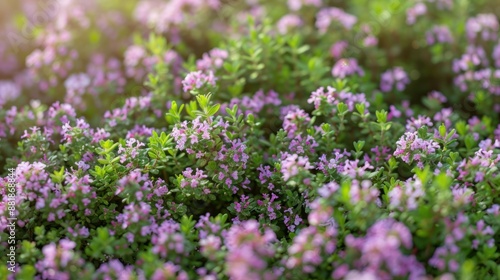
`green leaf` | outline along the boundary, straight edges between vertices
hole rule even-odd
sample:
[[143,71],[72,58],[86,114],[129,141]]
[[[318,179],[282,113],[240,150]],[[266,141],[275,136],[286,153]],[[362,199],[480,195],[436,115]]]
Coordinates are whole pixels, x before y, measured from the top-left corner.
[[196,98],[199,105],[201,109],[201,110],[205,110],[208,106],[210,99],[210,95],[197,95]]
[[92,30],[89,34],[89,42],[93,45],[98,45],[100,41],[101,37],[101,33],[96,30]]
[[215,161],[209,161],[206,167],[207,171],[215,171],[217,169],[217,165]]
[[396,169],[399,163],[397,161],[394,157],[391,157],[388,162],[389,164],[389,168],[392,170]]
[[254,115],[251,113],[250,112],[247,116],[247,121],[249,124],[253,124],[255,120],[254,119]]
[[377,109],[376,114],[377,122],[380,123],[386,123],[387,121],[387,111],[383,110],[379,111]]
[[220,104],[216,104],[212,106],[211,107],[208,112],[209,116],[213,116],[217,113],[220,108]]
[[442,173],[438,175],[437,175],[435,179],[435,181],[440,189],[443,190],[448,190],[451,184],[452,180],[446,173]]
[[23,280],[29,280],[34,279],[34,277],[36,273],[36,269],[31,265],[22,265],[21,268],[20,272],[16,275],[16,279]]
[[354,146],[356,151],[359,152],[362,150],[365,144],[365,141],[359,140],[361,141],[354,142]]
[[357,111],[360,115],[364,115],[365,111],[365,105],[362,103],[357,103],[355,106],[357,110]]
[[64,173],[64,166],[58,171],[54,171],[54,173],[50,175],[51,179],[55,182],[53,183],[59,184],[63,182],[65,176]]
[[345,103],[341,102],[337,104],[338,114],[340,116],[341,116],[345,115],[348,111],[348,107]]
[[297,54],[302,54],[308,51],[311,48],[307,45],[304,45],[297,49]]
[[439,127],[439,132],[442,138],[445,138],[446,134],[446,128],[444,124],[441,124]]
[[459,279],[466,280],[471,280],[475,279],[474,275],[475,265],[474,261],[470,259],[467,259],[463,264],[461,270],[461,278]]
[[468,126],[465,121],[461,120],[457,122],[455,126],[457,131],[459,135],[463,136],[467,134],[468,128]]
[[465,144],[467,149],[470,150],[476,145],[476,142],[471,134],[467,134],[465,137]]

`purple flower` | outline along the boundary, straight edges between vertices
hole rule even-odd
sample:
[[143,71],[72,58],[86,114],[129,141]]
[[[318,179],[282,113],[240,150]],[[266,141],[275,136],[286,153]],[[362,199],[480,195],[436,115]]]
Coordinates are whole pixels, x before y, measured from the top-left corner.
[[363,39],[363,44],[365,47],[369,47],[376,46],[378,43],[378,38],[373,35],[369,35]]
[[[466,53],[460,58],[453,61],[452,69],[455,73],[464,72],[469,70],[473,70],[475,67],[480,65],[484,66],[488,66],[488,60],[485,53],[484,49],[480,47],[468,46]],[[472,77],[463,77],[467,79],[472,79]],[[469,71],[469,75],[473,75]]]
[[420,128],[424,126],[431,127],[433,126],[433,123],[432,123],[430,118],[426,116],[420,115],[419,115],[416,120],[413,116],[410,120],[407,120],[406,130],[410,132],[414,132],[418,130]]
[[492,55],[494,62],[495,66],[498,68],[500,68],[500,42],[494,47]]
[[308,5],[318,7],[322,6],[322,0],[288,0],[287,4],[288,4],[289,9],[293,11],[297,11],[301,9],[303,7],[301,6]]
[[361,202],[370,203],[374,203],[380,206],[380,198],[379,200],[380,191],[372,185],[372,182],[368,180],[364,180],[361,182],[356,179],[351,181],[351,187],[349,191],[350,201],[353,206]]
[[316,200],[311,203],[311,207],[312,211],[309,213],[308,217],[308,221],[311,226],[335,225],[335,221],[333,218],[333,209],[332,207],[327,205],[323,205],[320,200]]
[[330,51],[331,56],[336,59],[339,59],[342,55],[342,54],[348,46],[348,43],[345,41],[339,41],[337,42],[331,46]]
[[72,250],[76,247],[76,243],[67,239],[61,239],[58,245],[51,243],[43,247],[42,251],[44,255],[44,258],[37,262],[35,266],[37,270],[41,275],[43,279],[70,279],[70,272],[69,266],[80,267],[85,262]]
[[163,258],[165,258],[168,256],[175,259],[175,258],[179,259],[180,257],[187,256],[188,252],[185,247],[185,240],[184,236],[180,233],[159,232],[158,235],[154,235],[152,238],[153,247],[152,248],[152,252],[159,255]]
[[453,6],[453,0],[432,0],[428,2],[435,2],[437,6],[438,9],[442,10],[444,9],[451,10]]
[[64,86],[65,86],[68,93],[82,94],[84,93],[86,88],[89,86],[91,81],[88,75],[84,73],[80,73],[78,74],[74,74],[68,77],[68,79],[64,82]]
[[409,179],[402,185],[398,185],[393,188],[389,193],[390,203],[391,207],[400,208],[404,209],[411,210],[417,209],[420,199],[425,196],[425,192],[421,180],[414,178],[416,179]]
[[469,18],[466,23],[466,31],[468,39],[472,42],[479,38],[479,36],[486,41],[494,41],[497,39],[498,35],[499,24],[497,19],[494,14],[479,14],[475,17]]
[[360,76],[364,76],[364,72],[362,69],[358,64],[356,59],[352,58],[341,59],[335,63],[333,67],[331,72],[333,77],[340,78],[342,79],[348,76],[354,75],[356,74]]
[[235,105],[238,105],[238,109],[243,111],[246,116],[251,113],[255,115],[261,112],[265,107],[270,105],[279,106],[282,102],[278,94],[274,91],[270,91],[266,93],[261,89],[251,96],[244,96],[240,98],[232,98],[229,104],[224,104],[221,107],[221,111],[224,111],[224,108],[231,108]]
[[249,279],[248,277],[256,279],[276,279],[278,278],[273,271],[268,268],[268,263],[267,259],[274,256],[275,251],[272,245],[276,240],[276,234],[271,230],[266,228],[262,234],[259,229],[259,223],[253,219],[249,221],[245,221],[233,226],[228,230],[225,241],[228,251],[226,257],[226,261],[228,269],[228,275],[233,279],[238,280]]
[[288,33],[290,29],[301,26],[303,23],[302,19],[298,16],[293,14],[289,14],[284,16],[278,21],[276,25],[279,33],[284,34]]
[[391,279],[397,277],[408,277],[411,279],[417,279],[425,274],[424,266],[417,261],[414,255],[404,255],[400,250],[400,246],[411,250],[412,246],[412,236],[410,231],[405,225],[390,218],[377,222],[369,228],[365,237],[358,238],[348,235],[345,240],[347,248],[361,253],[361,257],[355,264],[355,268],[360,269],[367,268],[375,274],[376,279]]
[[448,27],[446,26],[434,26],[433,28],[426,33],[426,37],[428,45],[433,45],[436,43],[453,43],[453,37]]
[[431,99],[438,101],[439,103],[443,103],[447,102],[447,98],[441,92],[437,91],[432,91],[428,94],[428,98]]
[[404,70],[400,67],[396,67],[391,69],[390,69],[383,73],[381,77],[380,87],[383,92],[388,92],[394,89],[398,91],[403,91],[408,84],[410,83],[410,78],[409,80],[408,76]]
[[493,204],[495,205],[491,205],[493,206],[486,211],[488,212],[486,213],[491,214],[495,216],[499,216],[500,214],[500,205],[496,204]]
[[394,156],[402,159],[405,163],[411,163],[414,159],[420,164],[422,164],[422,158],[426,156],[435,152],[439,148],[439,144],[432,140],[426,140],[419,138],[419,137],[416,131],[414,132],[407,132],[396,142],[397,148],[395,152],[394,151]]
[[11,81],[1,80],[0,81],[0,107],[3,107],[5,103],[9,102],[9,101],[17,99],[21,93],[21,88],[15,83]]
[[209,85],[213,87],[215,87],[215,83],[217,79],[214,75],[214,74],[210,69],[207,74],[201,71],[192,72],[188,73],[182,82],[184,92],[189,92],[195,90],[201,89],[204,85]]
[[228,57],[228,53],[227,51],[222,49],[214,48],[207,53],[203,54],[202,58],[200,59],[196,62],[197,68],[197,69],[202,71],[215,70],[220,68]]
[[[143,25],[154,29],[157,33],[168,33],[173,34],[170,40],[175,43],[181,39],[175,36],[174,36],[178,31],[178,27],[187,25],[193,27],[198,21],[196,15],[208,9],[213,10],[218,10],[220,7],[220,1],[214,0],[208,0],[204,1],[196,0],[190,1],[180,0],[158,3],[154,1],[142,1],[137,4],[134,13],[134,18]],[[190,11],[188,12],[178,12],[180,11]]]
[[293,242],[288,249],[289,256],[286,261],[286,267],[290,269],[301,268],[304,273],[311,273],[315,271],[316,267],[320,266],[323,261],[324,256],[329,256],[334,252],[336,244],[335,239],[337,232],[334,227],[329,227],[324,231],[320,231],[317,227],[311,226],[301,230],[293,240]]
[[375,280],[380,279],[374,273],[367,271],[363,271],[361,272],[356,270],[352,270],[348,272],[343,279],[346,280]]
[[328,29],[331,23],[335,21],[341,24],[345,29],[350,30],[354,25],[357,21],[357,17],[353,15],[347,13],[343,10],[335,7],[330,7],[328,8],[324,8],[319,11],[316,17],[316,28],[319,30],[320,34],[324,34]]
[[101,276],[105,279],[114,279],[118,278],[127,280],[132,279],[133,270],[133,266],[124,266],[119,260],[113,259],[111,260],[110,260],[106,263],[102,263],[100,267],[97,269],[96,273]]
[[184,177],[180,183],[180,187],[183,188],[188,186],[192,188],[196,188],[200,185],[203,180],[204,179],[208,177],[206,174],[204,174],[203,170],[199,170],[198,167],[193,175],[193,171],[191,168],[187,168],[186,170],[182,172],[182,173]]
[[306,171],[310,169],[313,169],[313,167],[310,163],[308,157],[299,156],[296,154],[285,154],[283,155],[284,159],[281,163],[281,172],[283,175],[283,181],[287,181],[291,178],[299,174],[300,171]]
[[[133,78],[139,82],[146,76],[148,72],[153,70],[154,64],[158,63],[158,58],[149,55],[144,47],[137,45],[133,45],[128,47],[124,54],[124,65],[126,69],[125,73],[127,77]],[[97,76],[102,77],[99,73]],[[100,72],[97,69],[96,73]]]
[[290,138],[294,138],[294,137],[299,130],[299,129],[304,127],[311,119],[308,113],[307,113],[303,110],[299,108],[295,108],[297,109],[291,110],[284,116],[283,127],[283,129],[287,132],[287,136]]
[[406,13],[407,17],[407,19],[406,20],[408,25],[413,25],[416,21],[417,17],[424,15],[427,13],[427,7],[424,3],[420,2],[418,2],[412,7],[408,9]]
[[173,279],[178,280],[185,280],[189,279],[187,273],[181,269],[181,267],[171,262],[167,262],[161,267],[157,268],[151,278],[153,280]]
[[326,93],[324,87],[321,87],[317,89],[318,90],[312,92],[310,98],[306,102],[314,104],[316,110],[320,107],[322,101],[326,102],[328,104],[334,104],[337,95],[336,93],[336,89],[332,87],[328,86]]

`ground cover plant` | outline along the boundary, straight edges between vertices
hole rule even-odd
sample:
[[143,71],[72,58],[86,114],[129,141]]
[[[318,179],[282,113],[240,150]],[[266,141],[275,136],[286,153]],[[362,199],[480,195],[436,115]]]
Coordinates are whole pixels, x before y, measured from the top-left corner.
[[389,0],[282,0],[278,1],[240,0],[86,0],[2,1],[0,12],[0,217],[0,279],[338,279],[500,279],[500,69],[499,6],[496,0],[431,0],[411,1]]

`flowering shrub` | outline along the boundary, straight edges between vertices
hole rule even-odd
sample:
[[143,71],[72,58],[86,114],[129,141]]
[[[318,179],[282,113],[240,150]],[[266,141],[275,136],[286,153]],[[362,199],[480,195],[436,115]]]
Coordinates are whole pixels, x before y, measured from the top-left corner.
[[206,0],[48,1],[23,0],[9,3],[0,13],[1,32],[0,51],[0,239],[1,279],[443,279],[500,279],[500,109],[500,53],[498,4],[494,1],[421,0],[417,1],[377,0],[329,1],[325,0],[239,1]]

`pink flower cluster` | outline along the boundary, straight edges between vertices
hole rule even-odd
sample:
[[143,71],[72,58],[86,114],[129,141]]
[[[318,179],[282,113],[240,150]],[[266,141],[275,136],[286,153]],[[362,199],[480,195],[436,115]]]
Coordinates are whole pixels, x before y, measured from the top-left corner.
[[325,261],[323,256],[328,256],[332,254],[336,247],[336,238],[337,232],[335,228],[330,226],[323,229],[313,226],[308,226],[310,227],[303,228],[293,240],[292,243],[288,249],[289,256],[286,262],[286,267],[290,269],[300,268],[305,273],[311,273],[315,271],[316,267],[320,266]]
[[21,88],[15,82],[4,80],[0,80],[0,108],[1,108],[8,102],[14,100],[20,96],[21,92]]
[[337,108],[335,106],[341,102],[342,102],[348,106],[348,111],[353,111],[356,104],[363,104],[367,109],[370,105],[366,98],[365,94],[361,93],[355,94],[350,92],[342,91],[337,91],[334,87],[328,86],[325,91],[325,87],[321,87],[311,93],[310,98],[306,101],[315,105],[315,109],[319,109],[322,102],[331,105],[336,105],[332,108],[332,112],[336,112]]
[[381,75],[380,89],[384,92],[388,92],[392,90],[403,91],[410,82],[410,80],[406,72],[400,67],[396,67],[391,69],[390,69],[385,72]]
[[182,82],[184,92],[190,92],[194,90],[198,90],[200,89],[205,85],[209,85],[213,87],[215,87],[217,79],[214,75],[214,74],[210,69],[206,74],[202,71],[197,71],[188,73]]
[[288,0],[287,3],[288,6],[290,10],[294,11],[298,11],[299,10],[304,6],[310,6],[321,7],[323,3],[322,2],[324,1],[320,0]]
[[293,177],[299,174],[299,172],[309,170],[314,168],[310,163],[308,157],[299,156],[296,154],[286,154],[286,153],[282,155],[283,160],[281,162],[281,172],[283,175],[283,180],[286,181],[290,180]]
[[43,259],[36,263],[36,269],[40,272],[43,279],[56,279],[67,280],[71,279],[69,270],[80,268],[85,263],[73,250],[76,246],[75,242],[65,239],[61,239],[58,244],[51,243],[43,247],[42,251],[44,255]]
[[[410,279],[420,279],[425,273],[424,266],[416,259],[414,255],[406,255],[401,252],[401,248],[412,249],[412,236],[410,230],[403,224],[392,219],[388,218],[377,222],[369,228],[365,237],[355,237],[349,234],[345,240],[348,250],[354,250],[360,254],[359,260],[355,262],[355,269],[371,273],[376,276],[376,279],[392,279],[395,277],[407,277]],[[334,278],[344,276],[341,269],[333,273]]]
[[270,91],[266,93],[261,89],[251,96],[244,96],[240,98],[232,98],[229,104],[221,106],[221,111],[224,111],[225,108],[231,108],[235,105],[238,105],[238,109],[243,111],[246,116],[251,113],[255,115],[259,113],[267,106],[280,106],[282,102],[278,94],[274,91]]
[[433,45],[436,43],[442,43],[440,44],[449,43],[453,43],[453,37],[448,27],[443,25],[439,26],[435,26],[430,30],[426,33],[426,38],[428,45]]
[[495,41],[498,37],[499,24],[497,18],[494,14],[479,14],[475,17],[469,18],[466,23],[466,31],[468,39],[472,42],[479,38],[485,41]]
[[363,76],[364,72],[362,68],[358,65],[357,60],[353,58],[344,58],[336,62],[331,71],[333,77],[340,78],[342,79],[353,75]]
[[316,17],[316,27],[319,31],[320,35],[326,33],[328,29],[332,22],[337,22],[346,29],[349,30],[353,28],[357,21],[357,17],[348,13],[343,10],[339,8],[333,7],[327,8],[322,8],[318,13]]
[[224,62],[228,57],[228,53],[227,51],[222,49],[215,48],[206,53],[203,54],[202,58],[196,61],[197,69],[203,71],[213,70],[214,71],[222,67],[222,66]]
[[406,11],[406,21],[408,25],[412,25],[416,23],[416,19],[421,16],[425,15],[427,12],[427,6],[422,2],[417,2],[417,3]]
[[254,220],[249,220],[237,225],[234,225],[228,230],[225,243],[228,249],[226,260],[229,269],[228,274],[231,278],[236,280],[253,279],[278,279],[279,274],[279,270],[273,270],[265,259],[274,257],[275,251],[273,244],[276,240],[275,234],[272,230],[268,229],[261,233],[259,229],[259,223]]
[[192,122],[185,121],[175,126],[172,130],[171,134],[174,138],[176,142],[176,148],[180,150],[184,150],[188,147],[198,144],[202,140],[211,140],[210,130],[211,130],[209,123],[206,121],[202,121],[200,116],[191,121]]
[[299,27],[303,25],[303,21],[298,15],[290,14],[289,14],[284,16],[278,21],[276,25],[277,29],[280,34],[287,34],[291,30],[294,28]]
[[406,132],[396,143],[397,147],[395,153],[394,151],[394,156],[402,159],[406,163],[410,163],[414,160],[418,162],[418,166],[423,168],[423,161],[428,155],[433,153],[440,147],[438,143],[433,140],[426,140],[419,137],[417,131],[413,132]]
[[408,179],[403,185],[396,185],[389,193],[390,203],[391,207],[399,208],[404,209],[411,210],[415,210],[419,204],[419,200],[425,196],[425,190],[421,181],[417,178],[412,179]]
[[[138,3],[134,13],[135,19],[145,26],[150,27],[160,33],[172,32],[184,25],[190,26],[194,23],[190,21],[197,19],[194,15],[206,9],[210,9],[217,10],[221,4],[219,0],[176,0],[165,2],[160,2],[153,0],[143,0]],[[180,11],[190,11],[188,12],[178,12]]]

